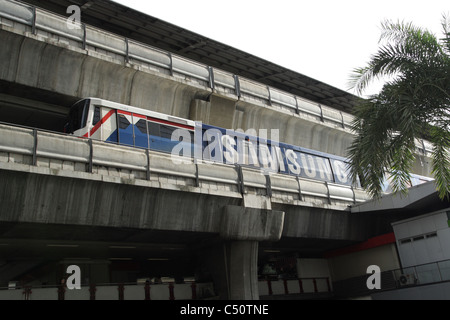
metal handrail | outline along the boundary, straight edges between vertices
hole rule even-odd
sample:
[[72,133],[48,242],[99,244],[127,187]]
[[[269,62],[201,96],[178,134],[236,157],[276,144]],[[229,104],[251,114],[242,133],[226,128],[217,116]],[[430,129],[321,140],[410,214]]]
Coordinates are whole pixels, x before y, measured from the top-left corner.
[[[30,138],[28,149],[20,148],[13,148],[9,146],[0,144],[0,150],[7,152],[30,155],[32,156],[32,164],[36,166],[38,157],[44,157],[77,162],[86,163],[86,172],[91,173],[95,165],[102,165],[139,171],[143,172],[147,172],[146,179],[150,180],[151,173],[160,173],[206,181],[211,181],[232,184],[241,189],[241,194],[245,193],[245,188],[252,187],[281,191],[299,195],[300,201],[306,195],[328,199],[328,203],[331,199],[340,200],[346,200],[353,202],[358,199],[343,199],[330,193],[330,186],[334,185],[318,180],[312,180],[307,178],[290,176],[279,172],[277,175],[291,178],[294,183],[297,180],[306,184],[309,182],[322,185],[328,191],[323,193],[318,193],[303,187],[297,182],[298,188],[293,189],[283,188],[272,186],[272,178],[268,177],[262,185],[256,184],[250,180],[243,179],[244,175],[240,179],[224,176],[225,177],[209,176],[199,173],[199,165],[192,159],[192,166],[195,166],[195,172],[177,172],[167,171],[162,167],[155,167],[150,160],[150,159],[166,153],[153,150],[149,150],[120,145],[88,138],[74,137],[68,134],[46,130],[42,130],[25,126],[15,125],[0,122],[0,125],[29,130]],[[121,147],[132,150],[141,154],[148,159],[141,164],[137,163],[120,163],[112,161],[105,162],[105,158],[95,156],[96,147],[101,145],[109,146],[112,145]],[[48,137],[39,133],[44,133],[71,139],[74,144],[86,142],[85,151],[79,154],[56,154],[45,150],[39,149],[40,141]],[[251,168],[244,165],[235,165],[239,173],[244,169],[246,173],[257,169]],[[345,189],[352,190],[349,186],[336,185]],[[224,164],[216,164],[219,166],[229,166]]]
[[[384,291],[397,290],[414,287],[440,283],[446,282],[450,282],[450,259],[406,267],[381,271],[381,287],[378,291]],[[335,289],[335,293],[340,296],[360,296],[373,294],[374,290],[368,289],[366,283],[368,275],[361,275],[361,276],[349,278],[344,280],[333,282],[333,288]],[[448,263],[448,272],[443,272],[442,263]],[[420,268],[427,266],[434,267],[434,269],[424,271],[420,271]],[[432,277],[426,277],[427,272]]]

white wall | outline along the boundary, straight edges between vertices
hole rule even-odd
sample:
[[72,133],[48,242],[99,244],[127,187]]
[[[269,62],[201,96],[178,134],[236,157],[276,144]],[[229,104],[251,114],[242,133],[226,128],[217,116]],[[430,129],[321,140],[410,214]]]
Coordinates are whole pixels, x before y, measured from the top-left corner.
[[397,222],[392,224],[397,242],[397,246],[401,262],[403,267],[407,267],[450,259],[450,229],[448,222],[447,212],[442,210],[437,212]]

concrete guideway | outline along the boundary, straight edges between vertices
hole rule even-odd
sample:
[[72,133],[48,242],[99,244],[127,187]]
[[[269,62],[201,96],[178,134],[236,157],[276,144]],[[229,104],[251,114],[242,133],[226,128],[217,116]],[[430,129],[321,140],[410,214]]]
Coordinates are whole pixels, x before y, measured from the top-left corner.
[[[355,241],[364,238],[363,234],[347,233],[347,228],[336,228],[332,218],[325,226],[319,217],[349,217],[347,206],[353,203],[353,197],[330,204],[327,194],[310,192],[322,182],[302,180],[303,186],[301,190],[295,178],[278,175],[271,176],[272,185],[279,185],[278,178],[285,182],[295,182],[295,188],[289,189],[289,183],[282,188],[273,188],[271,197],[267,197],[267,186],[261,182],[266,180],[262,174],[243,167],[243,194],[236,169],[225,165],[197,164],[174,166],[169,155],[30,129],[1,125],[0,158],[0,169],[2,205],[0,216],[3,226],[3,237],[26,238],[33,227],[20,229],[17,224],[35,226],[33,233],[40,229],[38,238],[77,239],[78,235],[90,233],[92,228],[112,228],[136,230],[137,238],[160,241],[161,234],[172,232],[216,235],[218,242],[212,242],[202,255],[205,264],[213,270],[225,259],[225,267],[216,276],[220,294],[237,299],[253,299],[258,297],[257,264],[259,242],[278,242],[285,234],[290,238],[301,237],[328,237],[326,229],[333,238],[348,241]],[[304,214],[308,211],[316,216],[317,225],[305,224]],[[303,224],[306,228],[297,228]]]
[[327,209],[346,210],[348,205],[368,200],[367,194],[361,189],[298,177],[278,174],[266,175],[254,168],[196,161],[184,157],[182,166],[172,160],[173,155],[98,141],[78,138],[60,134],[0,124],[0,132],[2,136],[0,143],[0,151],[4,152],[4,161],[9,163],[31,165],[25,171],[48,174],[64,177],[123,184],[139,187],[148,187],[196,193],[201,193],[234,198],[243,200],[243,207],[266,209],[272,209],[272,203],[314,207],[320,206]]

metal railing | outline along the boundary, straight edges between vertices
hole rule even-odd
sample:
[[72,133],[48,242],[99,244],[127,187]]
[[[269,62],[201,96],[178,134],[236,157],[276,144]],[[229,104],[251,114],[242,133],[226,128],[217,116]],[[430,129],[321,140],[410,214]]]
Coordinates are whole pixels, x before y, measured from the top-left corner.
[[[295,176],[280,174],[273,174],[265,177],[259,170],[245,166],[198,162],[191,158],[183,158],[183,166],[168,160],[172,155],[156,151],[125,146],[84,138],[75,137],[64,134],[0,123],[0,152],[22,155],[30,158],[29,164],[35,166],[43,166],[38,161],[44,159],[50,161],[54,160],[61,164],[62,169],[92,173],[96,173],[95,168],[107,167],[128,170],[134,173],[134,179],[151,181],[153,175],[168,175],[193,180],[193,187],[201,187],[202,182],[211,182],[232,185],[235,192],[235,197],[242,195],[250,188],[270,190],[270,196],[276,197],[278,193],[289,193],[299,200],[304,202],[307,197],[322,198],[325,203],[330,204],[334,201],[342,201],[346,203],[362,202],[368,199],[367,193],[358,188]],[[71,164],[65,167],[65,162]]]
[[345,297],[369,295],[378,291],[384,291],[393,290],[440,283],[450,281],[450,260],[440,261],[397,269],[382,271],[380,275],[381,279],[381,286],[380,290],[369,290],[366,283],[368,275],[361,276],[343,280],[341,281],[333,282],[334,293],[338,296]]
[[[196,300],[207,299],[215,297],[214,287],[212,283],[199,283],[193,282],[179,283],[169,282],[160,284],[146,283],[139,284],[133,283],[121,283],[94,285],[82,285],[80,289],[75,289],[69,290],[65,285],[55,286],[11,286],[7,288],[0,288],[0,301],[3,300]],[[303,294],[333,294],[329,277],[319,277],[315,278],[282,279],[276,280],[258,280],[259,292],[259,296],[269,296]]]
[[420,285],[450,281],[450,260],[445,260],[436,262],[407,267],[401,269],[393,270],[393,276],[397,283],[397,287],[401,287],[413,285]]
[[332,289],[329,277],[317,277],[315,278],[307,278],[285,279],[275,279],[277,280],[269,279],[259,280],[259,292],[261,296],[274,296],[278,295],[301,294],[311,294],[328,293],[332,293]]
[[178,283],[169,282],[160,284],[146,283],[141,284],[131,283],[102,284],[100,285],[82,285],[80,289],[75,289],[69,290],[65,285],[55,286],[13,286],[6,288],[0,288],[0,301],[3,300],[194,300],[214,297],[214,289],[212,283],[198,283],[194,282]]

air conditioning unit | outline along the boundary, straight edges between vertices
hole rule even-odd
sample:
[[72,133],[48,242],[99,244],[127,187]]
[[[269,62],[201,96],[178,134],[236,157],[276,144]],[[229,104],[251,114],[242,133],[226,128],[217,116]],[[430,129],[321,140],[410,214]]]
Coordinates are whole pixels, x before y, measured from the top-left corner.
[[401,274],[399,278],[398,279],[400,286],[407,286],[414,285],[418,282],[414,273],[410,273],[412,274]]

